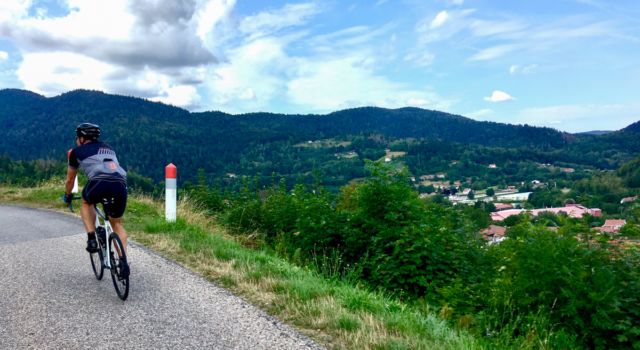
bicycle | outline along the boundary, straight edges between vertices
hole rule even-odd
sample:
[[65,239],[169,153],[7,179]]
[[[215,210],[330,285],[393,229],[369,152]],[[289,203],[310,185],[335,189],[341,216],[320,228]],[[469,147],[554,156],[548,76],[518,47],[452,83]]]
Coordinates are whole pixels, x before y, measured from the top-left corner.
[[[98,246],[98,251],[90,254],[91,265],[95,276],[98,280],[102,280],[105,269],[109,269],[111,273],[112,281],[118,297],[123,301],[127,299],[130,285],[129,280],[129,276],[123,276],[121,271],[122,261],[126,261],[126,254],[120,238],[113,230],[108,219],[108,215],[95,204],[94,207],[96,214],[96,221],[95,223]],[[69,202],[68,207],[73,213],[73,206]],[[74,200],[81,199],[74,197]]]

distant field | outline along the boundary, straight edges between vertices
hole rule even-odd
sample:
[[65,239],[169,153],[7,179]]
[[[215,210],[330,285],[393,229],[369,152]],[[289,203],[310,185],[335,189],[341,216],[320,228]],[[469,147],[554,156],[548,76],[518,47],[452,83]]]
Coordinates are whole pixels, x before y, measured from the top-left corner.
[[386,152],[385,156],[391,158],[396,158],[405,156],[407,152],[401,151],[395,151],[385,150]]
[[309,140],[305,142],[299,143],[294,145],[294,147],[307,148],[331,148],[343,146],[341,147],[348,147],[353,143],[350,141],[345,141],[330,139],[323,139],[321,140]]

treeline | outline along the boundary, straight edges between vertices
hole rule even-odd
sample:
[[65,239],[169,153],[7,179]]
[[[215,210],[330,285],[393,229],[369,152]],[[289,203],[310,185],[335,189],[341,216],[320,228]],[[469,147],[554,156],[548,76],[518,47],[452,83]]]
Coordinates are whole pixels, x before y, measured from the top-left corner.
[[[508,232],[508,239],[497,245],[487,245],[478,232],[490,223],[487,208],[481,203],[471,206],[450,206],[437,200],[420,200],[406,174],[381,163],[369,163],[369,174],[363,181],[342,187],[338,195],[324,190],[319,184],[299,185],[290,191],[283,181],[275,181],[265,189],[257,180],[246,179],[238,193],[224,193],[202,181],[188,190],[189,194],[231,231],[302,266],[314,269],[330,277],[346,279],[394,294],[403,299],[436,307],[442,316],[453,324],[472,332],[492,346],[519,348],[523,347],[576,348],[626,349],[640,346],[640,269],[640,255],[637,249],[614,246],[607,236],[596,236],[592,230],[592,216],[579,220],[553,215],[543,215],[538,218],[518,217]],[[551,220],[556,224],[557,231],[548,230]]]
[[[363,166],[366,159],[377,160],[385,155],[385,149],[407,151],[406,157],[398,160],[408,165],[410,172],[417,176],[438,171],[448,172],[447,180],[464,181],[469,177],[492,185],[525,180],[517,178],[534,170],[537,162],[577,168],[575,175],[553,174],[537,168],[541,176],[557,181],[579,178],[586,170],[615,168],[640,152],[637,127],[630,127],[622,131],[599,136],[565,134],[552,129],[477,121],[441,112],[415,108],[387,109],[366,107],[340,111],[325,115],[285,115],[262,113],[231,115],[220,112],[190,113],[182,109],[136,98],[79,90],[51,98],[20,90],[0,90],[0,154],[19,160],[50,159],[64,161],[68,149],[74,146],[74,128],[79,122],[92,121],[103,126],[103,140],[114,146],[125,169],[158,181],[162,180],[164,166],[170,162],[179,166],[182,179],[194,181],[198,169],[203,169],[210,181],[226,181],[230,175],[249,176],[259,173],[268,175],[275,172],[287,178],[288,183],[309,182],[313,171],[320,171],[327,184],[336,189],[354,179],[363,177]],[[321,147],[305,147],[308,141],[332,140]],[[486,167],[494,162],[499,166],[492,171]]]
[[[46,160],[16,161],[6,156],[0,156],[0,185],[9,185],[23,187],[33,187],[52,180],[60,182],[66,179],[67,163],[56,160]],[[147,194],[159,197],[163,192],[162,186],[151,179],[132,172],[128,172],[127,177],[128,188],[130,192]],[[79,173],[80,181],[85,183],[86,179],[83,173]],[[60,192],[65,191],[61,185]]]
[[60,162],[49,160],[19,161],[14,161],[6,156],[0,156],[0,184],[17,185],[27,187],[35,186],[45,181],[57,176],[61,177],[61,171]]

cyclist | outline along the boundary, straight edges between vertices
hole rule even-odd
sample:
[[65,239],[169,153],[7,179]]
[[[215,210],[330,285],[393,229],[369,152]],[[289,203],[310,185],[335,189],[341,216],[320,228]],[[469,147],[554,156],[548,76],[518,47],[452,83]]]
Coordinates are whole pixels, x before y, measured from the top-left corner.
[[[95,224],[96,214],[92,206],[99,203],[103,204],[104,209],[109,218],[109,222],[122,241],[125,251],[127,246],[127,234],[123,226],[122,219],[126,206],[127,198],[126,172],[119,164],[114,150],[105,143],[98,141],[101,131],[98,125],[90,123],[82,123],[76,127],[76,141],[77,147],[71,150],[69,155],[67,175],[63,200],[67,204],[71,203],[73,197],[71,193],[73,188],[78,168],[82,169],[88,177],[88,181],[82,192],[82,203],[81,214],[88,237],[86,250],[91,253],[97,252],[98,246],[96,241]],[[129,267],[125,259],[121,270],[124,276],[129,276]]]

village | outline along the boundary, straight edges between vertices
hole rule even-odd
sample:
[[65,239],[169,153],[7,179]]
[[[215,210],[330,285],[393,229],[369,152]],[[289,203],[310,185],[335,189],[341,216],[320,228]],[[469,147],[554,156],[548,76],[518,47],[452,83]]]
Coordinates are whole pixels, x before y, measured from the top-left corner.
[[[454,205],[472,205],[478,202],[492,203],[495,208],[490,214],[493,224],[481,231],[481,236],[491,244],[498,243],[505,239],[508,227],[503,223],[505,219],[516,215],[527,214],[533,217],[546,213],[557,215],[563,215],[575,219],[582,219],[586,214],[597,218],[602,216],[602,210],[598,208],[589,208],[577,203],[566,202],[564,206],[524,209],[532,191],[520,192],[516,186],[510,185],[505,188],[492,188],[476,191],[464,186],[460,181],[448,181],[446,173],[424,174],[417,178],[413,177],[410,180],[418,185],[432,187],[435,191],[428,193],[420,193],[420,198],[426,198],[441,194]],[[615,237],[619,234],[621,229],[627,222],[623,219],[605,219],[603,225],[591,228],[598,234],[605,234]],[[637,246],[639,242],[614,237],[610,242],[615,245],[630,243]],[[536,180],[531,180],[529,188],[535,189],[548,187],[548,184]],[[620,198],[620,204],[634,203],[640,196]],[[573,172],[573,168],[560,168],[565,172]],[[551,226],[546,229],[557,231],[557,227]],[[496,164],[489,164],[488,168],[495,168]],[[547,163],[540,166],[551,167]],[[526,183],[520,182],[521,187]]]

